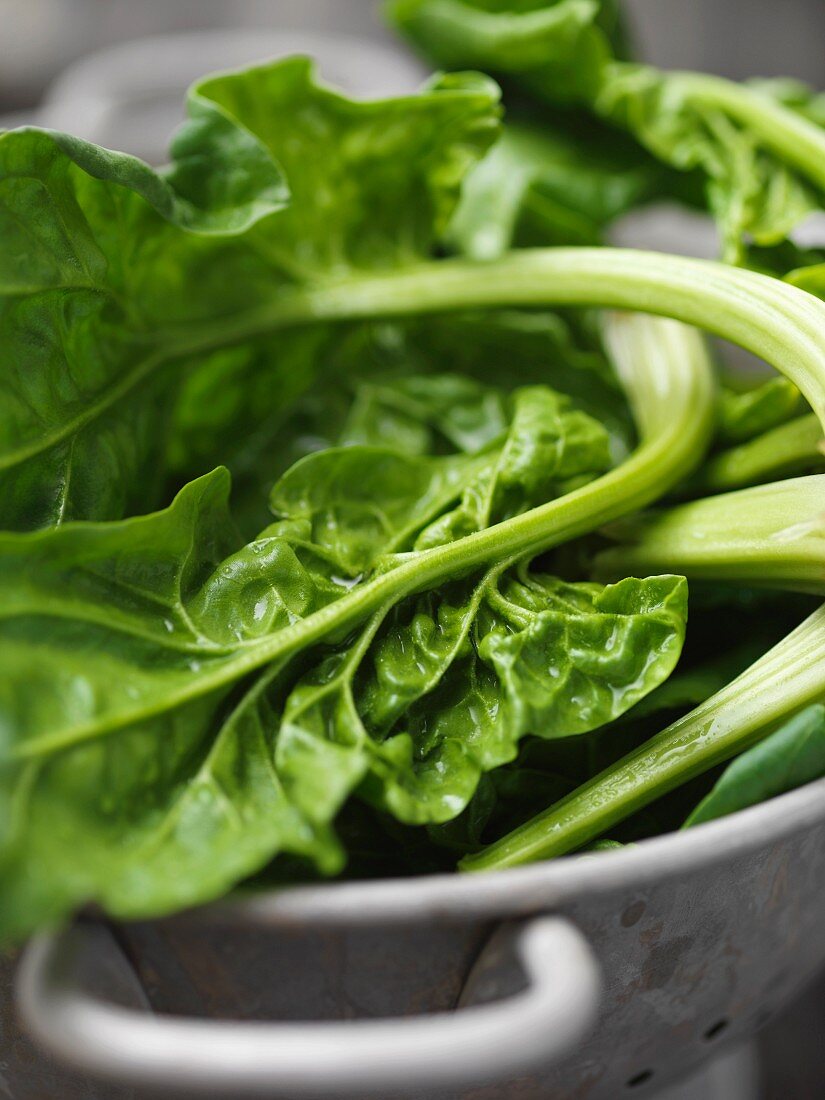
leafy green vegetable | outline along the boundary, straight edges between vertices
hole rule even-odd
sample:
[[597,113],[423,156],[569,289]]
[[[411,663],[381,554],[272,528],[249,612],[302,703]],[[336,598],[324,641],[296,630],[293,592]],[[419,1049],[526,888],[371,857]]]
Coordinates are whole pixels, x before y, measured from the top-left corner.
[[759,803],[825,776],[825,707],[819,703],[804,710],[756,745],[745,752],[728,766],[711,791],[694,810],[685,822],[685,828],[707,822]]
[[[0,231],[5,243],[0,260],[0,343],[5,361],[26,366],[5,372],[0,420],[0,528],[30,529],[71,519],[112,519],[135,509],[150,474],[164,457],[164,434],[153,421],[156,406],[168,407],[180,374],[193,370],[198,394],[234,383],[217,408],[187,400],[187,431],[197,430],[196,409],[205,417],[209,433],[249,431],[261,414],[243,392],[251,375],[266,366],[268,411],[312,383],[325,335],[311,329],[274,341],[264,333],[234,334],[232,318],[321,273],[336,277],[353,268],[373,270],[427,256],[449,221],[463,173],[496,135],[497,89],[481,77],[447,77],[416,96],[370,104],[355,103],[317,84],[309,61],[295,59],[205,80],[189,94],[190,119],[172,146],[172,168],[161,176],[134,158],[108,153],[71,138],[29,129],[0,134]],[[209,335],[213,325],[227,331],[217,344]]]
[[[355,103],[319,84],[302,58],[205,79],[189,95],[189,116],[163,172],[61,135],[27,129],[0,135],[0,873],[0,939],[16,939],[93,901],[118,918],[155,916],[219,896],[246,879],[262,884],[343,873],[407,873],[446,868],[459,852],[468,868],[511,864],[674,827],[709,789],[708,771],[739,755],[705,805],[738,805],[819,773],[818,732],[770,733],[825,693],[822,608],[778,644],[807,603],[786,590],[823,591],[821,474],[639,515],[666,496],[772,477],[791,463],[817,461],[825,410],[825,304],[793,283],[815,286],[816,276],[771,277],[815,258],[783,239],[796,217],[822,200],[822,105],[788,84],[741,89],[709,77],[661,74],[629,64],[616,8],[590,0],[402,0],[398,14],[451,65],[462,56],[502,73],[520,121],[486,157],[500,130],[497,86],[480,74],[446,75],[405,99]],[[540,242],[599,241],[605,225],[631,205],[675,187],[637,142],[671,166],[704,175],[732,257],[758,263],[762,273],[665,255],[599,248],[518,248]],[[762,356],[785,377],[747,395],[721,397],[703,340],[694,324]],[[767,735],[773,787],[747,751]],[[584,307],[662,315],[552,313]],[[687,637],[687,582],[696,576]]]
[[429,376],[391,377],[363,383],[357,389],[341,434],[341,443],[392,447],[408,454],[440,453],[449,448],[473,455],[491,445],[504,433],[508,418],[507,404],[501,391],[459,374],[439,374]]
[[518,79],[539,98],[550,102],[585,103],[600,90],[603,68],[615,51],[623,55],[626,37],[615,0],[412,0],[390,0],[388,11],[391,19],[438,65],[451,69],[469,66]]
[[30,536],[2,536],[0,581],[4,594],[0,720],[3,736],[0,781],[4,935],[15,935],[59,917],[83,899],[97,898],[114,912],[160,912],[213,893],[254,869],[277,847],[316,858],[330,870],[341,864],[333,842],[298,811],[284,790],[271,758],[272,693],[277,688],[277,665],[236,701],[219,685],[192,698],[191,685],[211,676],[254,639],[326,604],[339,593],[334,584],[309,575],[285,542],[266,538],[235,552],[226,505],[229,478],[221,471],[185,488],[169,509],[156,515],[112,524],[74,524]]
[[591,0],[494,0],[394,0],[389,6],[390,16],[426,55],[447,68],[480,67],[544,104],[558,108],[571,103],[586,106],[599,118],[629,131],[647,151],[678,170],[700,172],[706,183],[707,203],[720,224],[726,259],[742,261],[748,241],[767,247],[782,241],[800,221],[822,206],[825,189],[825,140],[822,100],[800,85],[769,81],[740,86],[709,74],[667,73],[623,60],[623,38],[616,30],[615,4]]
[[468,177],[447,237],[448,244],[472,258],[490,260],[504,253],[511,245],[554,244],[600,244],[606,227],[626,211],[658,194],[663,173],[610,132],[596,129],[577,117],[574,123],[552,129],[536,120],[510,121],[501,138]]
[[[298,463],[276,484],[272,500],[281,517],[250,544],[239,547],[226,508],[228,477],[220,470],[186,487],[167,511],[109,524],[69,524],[49,531],[0,537],[0,585],[6,593],[0,656],[6,675],[0,695],[4,835],[4,934],[14,936],[91,898],[121,916],[161,912],[212,897],[280,851],[312,859],[326,872],[340,868],[342,856],[330,828],[336,812],[356,789],[405,822],[439,821],[456,815],[470,798],[482,773],[513,757],[517,740],[531,729],[547,737],[569,736],[615,717],[669,675],[681,648],[686,610],[684,582],[677,577],[625,582],[609,588],[567,585],[524,571],[511,581],[498,565],[476,579],[450,582],[449,546],[405,555],[419,528],[452,502],[481,467],[494,468],[511,525],[538,492],[551,490],[553,470],[597,473],[606,458],[605,432],[552,394],[533,390],[528,394],[557,418],[525,427],[518,393],[506,443],[475,455],[418,456],[362,445],[325,450]],[[344,644],[318,656],[308,672],[286,662],[320,641]],[[549,505],[545,543],[553,543],[556,512],[589,489],[584,486]],[[505,524],[491,530],[491,546],[461,568],[479,567],[500,542]],[[648,412],[668,403],[668,394],[650,391]],[[572,711],[565,684],[589,703]],[[589,506],[583,528],[598,522],[600,509]],[[521,493],[513,497],[511,471],[519,471]],[[487,724],[476,729],[479,704],[486,706]],[[557,669],[542,688],[540,669]],[[516,646],[525,668],[512,664]]]

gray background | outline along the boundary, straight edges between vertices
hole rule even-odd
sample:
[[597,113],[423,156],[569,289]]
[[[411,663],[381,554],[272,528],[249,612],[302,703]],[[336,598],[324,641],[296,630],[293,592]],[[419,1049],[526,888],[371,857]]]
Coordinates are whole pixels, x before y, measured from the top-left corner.
[[[0,111],[29,106],[37,101],[48,81],[68,62],[91,50],[132,37],[188,29],[226,26],[289,27],[315,26],[388,40],[377,14],[381,5],[375,0],[0,0]],[[648,58],[663,66],[707,69],[735,77],[790,74],[821,85],[825,58],[825,2],[821,0],[627,0],[627,6],[636,19],[641,44]]]

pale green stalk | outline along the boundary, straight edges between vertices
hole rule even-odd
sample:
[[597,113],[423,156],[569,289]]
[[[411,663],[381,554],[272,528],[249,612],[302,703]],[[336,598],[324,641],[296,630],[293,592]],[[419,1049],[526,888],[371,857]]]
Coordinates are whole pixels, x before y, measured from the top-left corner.
[[820,474],[768,484],[708,498],[617,523],[607,532],[623,544],[597,555],[594,573],[602,579],[635,575],[649,575],[665,571],[683,574],[690,579],[716,580],[825,594],[825,475]]
[[825,190],[825,132],[820,125],[778,102],[757,87],[728,80],[714,75],[690,72],[673,72],[668,74],[668,81],[692,101],[707,107],[718,108],[753,133],[764,145],[821,189]]
[[825,303],[804,291],[767,276],[715,262],[634,250],[598,248],[521,249],[489,263],[455,259],[418,264],[374,275],[351,274],[342,279],[284,291],[265,307],[189,330],[167,331],[165,361],[222,347],[283,328],[312,322],[400,317],[483,308],[581,306],[612,308],[667,316],[722,337],[756,354],[796,383],[825,428]]
[[722,492],[810,470],[817,466],[825,466],[825,443],[822,426],[815,415],[806,415],[776,427],[753,439],[716,454],[705,463],[689,487],[701,491]]

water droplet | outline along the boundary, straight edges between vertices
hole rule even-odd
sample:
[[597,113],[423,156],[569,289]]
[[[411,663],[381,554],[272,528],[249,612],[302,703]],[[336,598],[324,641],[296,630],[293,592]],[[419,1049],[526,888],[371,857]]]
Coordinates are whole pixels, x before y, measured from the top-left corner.
[[353,578],[343,577],[336,575],[332,575],[330,578],[335,585],[348,589],[352,588],[359,583],[363,578],[363,572]]

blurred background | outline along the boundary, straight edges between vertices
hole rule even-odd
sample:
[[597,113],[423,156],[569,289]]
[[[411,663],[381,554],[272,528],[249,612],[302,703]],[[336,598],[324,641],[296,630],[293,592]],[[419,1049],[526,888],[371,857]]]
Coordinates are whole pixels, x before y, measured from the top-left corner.
[[[359,97],[412,91],[427,71],[385,28],[380,17],[381,0],[0,0],[0,127],[31,123],[68,130],[101,144],[130,151],[156,163],[163,161],[168,136],[182,116],[182,93],[190,82],[207,71],[297,52],[316,55],[323,77]],[[785,75],[825,88],[825,0],[626,0],[642,57],[663,67],[706,70],[736,78]],[[724,1095],[726,1100],[757,1095],[751,1079],[759,1063],[763,1100],[819,1100],[825,1093],[825,988],[819,987],[763,1033],[758,1054],[742,1052],[723,1067],[726,1084],[715,1091],[708,1078],[694,1084],[689,1095]]]
[[[410,91],[425,71],[401,49],[381,23],[380,0],[0,0],[2,39],[0,46],[0,126],[34,122],[74,131],[102,144],[125,149],[155,161],[162,159],[167,135],[180,117],[181,91],[200,73],[282,53],[310,51],[320,58],[323,75],[358,95]],[[816,0],[627,0],[626,7],[634,18],[640,50],[647,59],[666,67],[707,69],[733,77],[791,75],[818,85],[825,83],[825,1]]]

